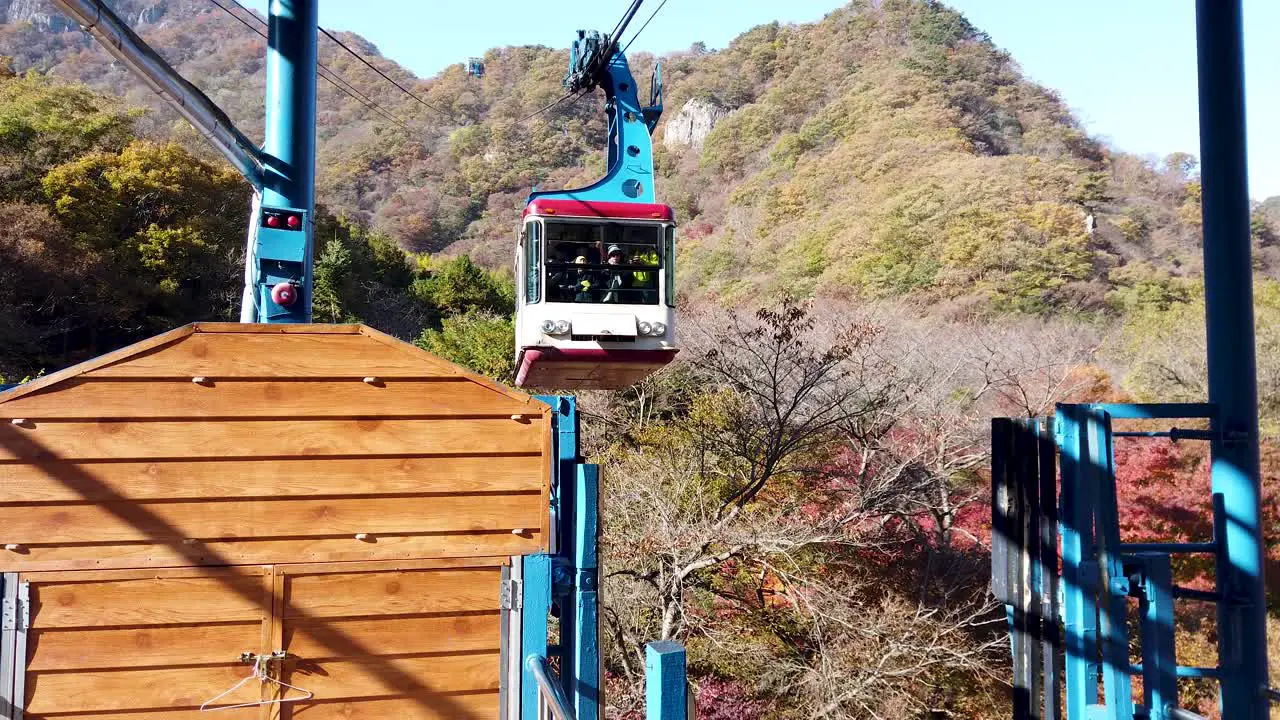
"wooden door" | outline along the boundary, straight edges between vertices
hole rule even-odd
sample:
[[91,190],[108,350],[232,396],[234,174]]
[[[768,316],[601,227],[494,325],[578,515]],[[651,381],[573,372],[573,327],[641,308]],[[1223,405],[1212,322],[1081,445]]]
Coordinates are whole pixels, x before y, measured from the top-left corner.
[[505,558],[118,571],[31,572],[17,578],[29,586],[31,601],[24,679],[25,720],[196,720],[201,705],[248,677],[253,669],[240,656],[285,652],[284,660],[271,662],[269,674],[301,689],[292,691],[253,679],[216,703],[220,706],[274,698],[291,702],[219,711],[218,720],[330,719],[463,720],[498,717],[501,668],[501,579]]
[[[119,720],[124,717],[158,720],[195,717],[201,704],[245,678],[251,669],[240,661],[240,654],[268,652],[271,626],[271,588],[269,567],[238,569],[192,569],[42,573],[22,574],[19,581],[28,583],[31,598],[25,672],[25,720],[68,717],[77,720]],[[220,712],[222,720],[246,720],[262,716],[258,707]],[[249,682],[230,700],[248,702],[259,698],[260,686]]]
[[315,693],[312,701],[280,705],[280,717],[304,720],[464,720],[499,717],[501,624],[500,602],[502,559],[278,566],[276,583],[280,620],[277,625],[281,645],[287,653],[285,681]]

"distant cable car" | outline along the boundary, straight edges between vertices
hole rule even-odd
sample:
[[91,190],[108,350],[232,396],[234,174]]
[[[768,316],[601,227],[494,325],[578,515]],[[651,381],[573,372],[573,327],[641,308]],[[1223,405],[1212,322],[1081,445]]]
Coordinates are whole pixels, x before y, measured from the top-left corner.
[[483,77],[485,73],[485,67],[483,61],[479,58],[469,58],[467,65],[467,73],[475,78]]
[[589,202],[549,198],[532,200],[526,208],[516,256],[519,302],[516,330],[518,386],[563,389],[621,389],[635,383],[670,362],[676,354],[674,335],[675,274],[674,251],[675,224],[672,208],[655,203]]

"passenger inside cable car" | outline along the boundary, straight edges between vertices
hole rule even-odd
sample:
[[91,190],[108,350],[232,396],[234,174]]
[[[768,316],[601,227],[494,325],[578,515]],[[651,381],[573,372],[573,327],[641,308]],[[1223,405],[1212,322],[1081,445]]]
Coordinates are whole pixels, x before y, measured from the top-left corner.
[[[565,200],[539,199],[528,208],[517,252],[517,277],[524,278],[517,318],[518,386],[562,389],[627,387],[670,361],[674,354],[674,228],[670,208],[660,205],[621,203],[591,205]],[[617,216],[604,216],[606,209]]]
[[547,242],[548,301],[557,302],[655,305],[659,302],[658,290],[659,252],[663,230],[661,226],[627,226],[614,223],[606,225],[593,225],[559,222],[546,222],[545,227]]

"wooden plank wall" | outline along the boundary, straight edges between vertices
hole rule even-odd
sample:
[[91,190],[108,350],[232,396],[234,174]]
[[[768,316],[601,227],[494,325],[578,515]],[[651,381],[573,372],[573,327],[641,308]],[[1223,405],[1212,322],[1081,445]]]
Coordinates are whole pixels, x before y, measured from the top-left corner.
[[545,405],[474,378],[415,348],[343,327],[308,326],[270,334],[252,326],[221,326],[217,331],[191,333],[61,379],[0,404],[0,547],[0,568],[15,571],[349,561],[528,554],[545,549],[551,455],[550,410]]
[[329,565],[282,569],[284,608],[280,625],[284,648],[297,658],[288,662],[286,681],[315,693],[314,701],[282,705],[282,717],[312,720],[462,720],[497,717],[499,709],[500,651],[500,565],[465,564],[460,567],[383,570],[376,567],[350,568]]
[[[272,579],[268,568],[90,572],[27,575],[21,579],[31,583],[32,606],[26,685],[26,719],[37,720],[67,717],[82,720],[135,717],[157,720],[197,717],[200,704],[247,676],[248,668],[236,660],[241,652],[255,652],[269,643],[271,626]],[[259,709],[228,709],[219,716],[236,720],[259,719]],[[256,685],[245,693],[260,692]]]
[[[236,719],[256,718],[458,720],[498,716],[500,664],[499,599],[502,558],[481,559],[276,566],[254,568],[42,573],[25,574],[33,593],[32,633],[28,657],[26,716],[29,720],[196,719],[200,705],[248,676],[251,668],[237,661],[242,652],[264,654],[284,649],[289,655],[282,665],[273,665],[272,675],[315,694],[311,700],[268,707],[221,710],[217,716]],[[279,694],[255,679],[224,699],[225,704],[251,702],[263,697],[300,697],[294,690]]]

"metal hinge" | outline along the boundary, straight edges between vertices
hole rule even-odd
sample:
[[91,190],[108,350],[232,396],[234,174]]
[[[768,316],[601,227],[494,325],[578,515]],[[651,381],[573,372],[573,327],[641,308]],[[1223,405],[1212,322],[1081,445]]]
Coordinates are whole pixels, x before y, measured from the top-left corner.
[[5,598],[0,604],[0,630],[11,631],[28,629],[30,622],[29,583],[21,583],[18,587],[17,597],[11,598]]
[[522,594],[520,590],[520,580],[510,579],[503,582],[501,586],[500,603],[500,609],[505,610],[514,610],[518,611],[522,609]]

